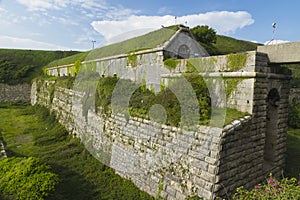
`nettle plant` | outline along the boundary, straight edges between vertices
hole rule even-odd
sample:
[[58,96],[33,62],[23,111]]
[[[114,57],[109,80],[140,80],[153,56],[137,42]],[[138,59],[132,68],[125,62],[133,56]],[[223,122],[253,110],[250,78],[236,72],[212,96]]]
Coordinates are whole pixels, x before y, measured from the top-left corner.
[[236,193],[233,197],[234,200],[239,200],[243,199],[252,200],[258,200],[273,199],[271,200],[293,199],[297,200],[300,199],[300,181],[295,178],[283,178],[283,179],[279,181],[272,177],[271,173],[265,184],[260,184],[255,186],[254,189],[250,190],[251,191],[246,190],[242,187],[238,188]]

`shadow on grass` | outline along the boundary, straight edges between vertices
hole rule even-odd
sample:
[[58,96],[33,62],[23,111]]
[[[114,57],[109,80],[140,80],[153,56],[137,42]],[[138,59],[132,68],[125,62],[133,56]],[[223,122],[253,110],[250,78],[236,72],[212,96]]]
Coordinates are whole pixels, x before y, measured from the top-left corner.
[[69,169],[69,168],[58,165],[52,164],[52,171],[59,175],[60,181],[56,188],[55,194],[53,194],[47,198],[45,199],[52,200],[69,200],[94,199],[95,193],[94,195],[92,191],[96,190],[95,189],[94,185],[90,183],[81,175]]
[[289,133],[287,139],[287,143],[286,162],[286,176],[291,177],[299,178],[300,168],[300,129],[296,130],[289,131]]

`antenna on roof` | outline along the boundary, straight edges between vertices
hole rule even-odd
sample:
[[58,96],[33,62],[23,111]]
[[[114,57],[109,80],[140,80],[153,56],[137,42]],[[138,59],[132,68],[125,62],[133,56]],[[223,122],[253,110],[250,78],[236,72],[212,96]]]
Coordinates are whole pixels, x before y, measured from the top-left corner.
[[272,40],[273,42],[274,39],[275,31],[276,27],[276,23],[274,21],[272,24],[273,29]]
[[97,42],[94,40],[90,41],[92,42],[92,49],[94,49],[94,44]]
[[272,43],[272,41],[274,41],[275,32],[276,26],[276,22],[273,22],[272,25],[273,30],[272,35],[272,39],[265,45],[270,45],[268,44]]

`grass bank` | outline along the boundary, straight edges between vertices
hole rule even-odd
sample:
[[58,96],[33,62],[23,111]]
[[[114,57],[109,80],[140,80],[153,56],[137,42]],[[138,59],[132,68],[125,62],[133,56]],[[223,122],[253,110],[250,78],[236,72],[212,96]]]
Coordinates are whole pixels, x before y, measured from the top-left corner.
[[78,139],[72,138],[62,126],[56,122],[54,117],[50,115],[46,108],[34,107],[27,105],[18,105],[0,104],[0,120],[1,133],[4,139],[9,156],[27,157],[30,156],[39,158],[45,163],[49,164],[55,173],[59,175],[60,182],[54,194],[47,199],[63,200],[72,199],[72,200],[95,199],[153,199],[152,197],[136,188],[133,183],[116,175],[112,169],[102,164],[88,153]]
[[287,144],[286,163],[286,175],[289,177],[294,177],[300,179],[300,129],[289,129],[288,131],[287,140]]

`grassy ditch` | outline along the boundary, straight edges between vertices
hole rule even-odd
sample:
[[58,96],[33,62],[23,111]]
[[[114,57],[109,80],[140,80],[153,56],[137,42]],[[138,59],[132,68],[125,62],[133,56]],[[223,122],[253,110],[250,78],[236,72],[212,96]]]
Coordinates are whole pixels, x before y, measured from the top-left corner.
[[65,200],[70,199],[74,200],[91,199],[153,199],[152,197],[136,188],[133,183],[128,180],[123,179],[114,173],[114,170],[102,164],[88,153],[78,139],[72,138],[62,126],[56,122],[54,116],[50,115],[47,109],[40,107],[34,107],[27,105],[20,105],[0,104],[0,120],[1,133],[4,139],[9,156],[22,157],[34,157],[39,158],[42,162],[51,166],[54,173],[58,174],[60,181],[54,194],[46,199]]
[[294,177],[300,179],[300,129],[289,129],[288,131],[287,140],[287,144],[286,163],[286,175],[289,177]]

